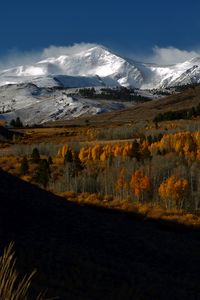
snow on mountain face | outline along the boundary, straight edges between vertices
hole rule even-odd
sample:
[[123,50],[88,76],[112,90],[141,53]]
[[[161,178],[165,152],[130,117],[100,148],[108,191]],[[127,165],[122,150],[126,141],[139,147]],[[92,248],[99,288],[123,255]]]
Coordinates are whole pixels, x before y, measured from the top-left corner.
[[[54,78],[63,76],[63,81],[65,81],[65,86],[70,86],[70,81],[68,84],[67,79],[69,76],[74,77],[79,77],[78,87],[82,79],[85,80],[85,86],[90,86],[90,78],[99,78],[94,85],[103,85],[120,86],[118,85],[140,87],[143,79],[141,73],[137,68],[137,67],[131,64],[123,58],[112,53],[103,47],[99,46],[95,46],[88,49],[72,55],[64,55],[57,57],[52,57],[41,61],[31,66],[21,66],[1,71],[0,72],[0,86],[9,83],[15,83],[32,82],[39,78],[42,82],[44,77],[54,77]],[[53,80],[51,85],[54,86]],[[87,78],[89,78],[89,82],[87,82]],[[98,84],[100,80],[102,84]]]
[[200,58],[195,58],[180,64],[165,66],[160,66],[153,64],[141,63],[126,59],[113,53],[104,47],[96,45],[93,45],[86,49],[80,46],[78,52],[47,58],[31,65],[19,66],[4,70],[0,70],[0,117],[8,121],[19,116],[24,124],[43,123],[47,121],[61,119],[69,119],[80,116],[84,114],[95,114],[116,109],[123,108],[126,104],[112,101],[96,101],[69,95],[65,88],[89,87],[114,87],[121,86],[137,88],[143,90],[141,93],[146,93],[145,89],[158,89],[167,87],[192,83],[200,83]]
[[200,58],[195,58],[186,62],[168,66],[146,65],[147,69],[143,71],[145,72],[146,71],[150,73],[149,78],[142,84],[141,88],[146,89],[160,88],[173,86],[180,85],[195,83],[199,83],[200,81]]
[[47,58],[32,65],[20,66],[13,68],[0,71],[0,85],[12,84],[30,82],[42,87],[50,87],[57,86],[72,87],[95,86],[118,86],[133,87],[143,89],[148,89],[159,88],[190,83],[200,83],[200,58],[195,58],[186,62],[168,66],[160,66],[153,64],[138,63],[115,54],[102,46],[94,45],[86,49],[81,49],[77,53]]
[[98,76],[104,81],[104,77],[105,78],[109,77],[113,79],[113,84],[118,85],[122,85],[126,86],[133,85],[137,87],[142,80],[142,76],[139,70],[135,66],[128,63],[125,59],[118,56],[110,52],[106,49],[100,46],[96,46],[85,51],[81,51],[80,53],[69,56],[61,56],[57,58],[51,58],[47,60],[41,61],[36,66],[41,66],[55,75],[59,74],[60,75],[91,77]]
[[35,85],[30,83],[26,84],[23,84],[0,86],[0,119],[6,120],[8,123],[13,119],[20,117],[24,125],[29,124],[41,124],[49,121],[53,121],[61,119],[70,119],[84,115],[93,115],[120,109],[125,108],[128,104],[114,101],[93,100],[80,98],[78,95],[70,96],[70,90],[51,88],[40,88]]

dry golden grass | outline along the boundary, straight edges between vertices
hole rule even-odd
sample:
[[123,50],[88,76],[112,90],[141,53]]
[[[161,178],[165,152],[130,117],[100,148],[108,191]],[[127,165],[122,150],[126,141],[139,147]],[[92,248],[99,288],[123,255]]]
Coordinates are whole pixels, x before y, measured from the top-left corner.
[[4,120],[0,120],[0,126],[5,126],[6,125],[6,121]]
[[23,175],[19,177],[21,178],[21,179],[27,182],[31,182],[32,178],[30,175]]
[[64,159],[61,157],[56,157],[52,160],[54,161],[54,165],[58,166],[63,165],[63,163]]
[[70,200],[77,199],[77,194],[75,192],[67,191],[65,192],[63,192],[59,193],[59,195],[65,198]]
[[18,172],[20,165],[20,161],[19,163],[20,159],[18,157],[14,156],[12,156],[2,157],[4,156],[0,157],[0,167],[5,171],[10,173],[14,175],[18,175],[19,172]]
[[135,203],[129,199],[124,199],[114,198],[111,196],[102,197],[102,196],[98,194],[94,194],[84,193],[77,194],[73,192],[63,192],[57,194],[63,197],[70,201],[77,202],[81,204],[86,204],[103,207],[111,209],[114,209],[127,212],[134,212],[147,219],[156,220],[161,220],[172,221],[172,222],[189,226],[192,226],[196,228],[200,228],[200,216],[195,214],[186,212],[182,210],[175,209],[171,210],[167,210],[163,208],[158,205],[154,205],[146,203]]
[[[30,296],[29,291],[32,279],[36,272],[35,270],[29,275],[24,276],[22,279],[19,279],[19,275],[17,271],[16,270],[16,260],[14,256],[13,248],[14,244],[10,243],[8,247],[4,250],[3,254],[0,258],[0,299],[3,300],[28,300]],[[41,292],[36,298],[36,300],[44,300],[44,294],[43,296]]]
[[164,214],[162,217],[163,220],[172,221],[180,224],[189,225],[195,227],[200,227],[200,217],[191,213],[180,213],[182,212],[175,214],[170,214],[170,213],[166,215]]
[[25,144],[30,145],[35,143],[37,144],[47,142],[45,143],[50,143],[53,141],[56,143],[62,143],[69,142],[77,140],[77,134],[81,139],[80,129],[78,128],[57,128],[47,127],[45,128],[25,128],[15,129],[19,132],[23,134],[23,138],[15,142],[17,144]]

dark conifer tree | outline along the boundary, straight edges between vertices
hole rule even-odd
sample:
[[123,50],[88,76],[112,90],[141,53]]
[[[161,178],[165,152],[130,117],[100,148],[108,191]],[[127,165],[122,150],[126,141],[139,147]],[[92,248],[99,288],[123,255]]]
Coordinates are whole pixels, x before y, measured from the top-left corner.
[[49,155],[48,160],[49,165],[52,165],[53,163],[52,157],[50,156]]
[[32,152],[31,157],[33,163],[39,163],[40,159],[40,154],[38,148],[34,148]]
[[130,154],[130,157],[135,157],[139,162],[140,158],[140,147],[139,143],[135,140],[132,144],[132,150]]
[[73,161],[73,157],[72,152],[70,149],[68,149],[64,157],[64,164],[68,163],[69,161],[69,163]]
[[24,156],[21,162],[20,168],[20,172],[23,176],[24,175],[28,172],[29,168],[28,160],[27,160],[26,156]]
[[42,185],[45,189],[49,181],[50,177],[50,170],[48,161],[45,159],[41,159],[43,160],[40,160],[38,168],[35,175],[34,174],[33,180],[37,183],[41,185]]

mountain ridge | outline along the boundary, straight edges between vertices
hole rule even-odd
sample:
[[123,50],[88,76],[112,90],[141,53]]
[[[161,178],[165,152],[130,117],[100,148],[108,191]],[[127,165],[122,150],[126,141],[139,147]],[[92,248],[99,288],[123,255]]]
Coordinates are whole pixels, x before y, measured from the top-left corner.
[[[94,44],[86,49],[80,45],[78,52],[58,54],[57,56],[44,58],[33,64],[27,65],[22,65],[0,71],[0,85],[23,83],[24,82],[37,82],[40,86],[56,86],[55,78],[58,76],[63,76],[65,84],[63,85],[66,87],[72,87],[67,80],[68,76],[77,77],[79,78],[78,85],[90,86],[90,81],[87,82],[87,78],[99,76],[100,80],[95,82],[94,86],[101,86],[102,81],[104,85],[112,87],[121,86],[144,89],[164,88],[176,85],[180,85],[200,82],[200,57],[195,57],[182,63],[167,65],[157,65],[154,63],[147,63],[134,61],[134,59],[126,58],[101,45],[96,45]],[[52,81],[47,84],[45,80],[46,76],[52,78]],[[86,82],[83,85],[82,81]],[[39,84],[39,80],[42,82]]]
[[94,87],[98,91],[102,88],[120,88],[126,87],[131,89],[136,97],[155,99],[162,96],[170,90],[164,90],[175,86],[200,83],[200,58],[197,57],[182,63],[174,65],[160,66],[154,64],[148,63],[137,62],[131,59],[126,59],[103,46],[99,45],[91,45],[87,47],[79,46],[77,52],[62,53],[52,56],[44,57],[37,62],[29,65],[22,65],[11,68],[0,70],[0,118],[9,122],[19,116],[25,125],[39,124],[51,121],[72,119],[84,115],[95,115],[104,112],[108,112],[125,108],[130,107],[130,103],[111,101],[101,100],[86,99],[80,96],[77,91],[79,88]]

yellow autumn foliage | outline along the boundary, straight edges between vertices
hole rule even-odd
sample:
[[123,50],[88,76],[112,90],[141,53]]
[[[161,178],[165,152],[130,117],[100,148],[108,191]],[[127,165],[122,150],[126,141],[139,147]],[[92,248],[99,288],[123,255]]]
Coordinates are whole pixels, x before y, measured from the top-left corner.
[[181,208],[185,197],[186,197],[189,183],[187,179],[182,179],[178,178],[173,175],[172,175],[160,184],[158,191],[161,198],[162,199],[165,201],[166,207],[166,208],[170,208],[172,206],[177,208]]

